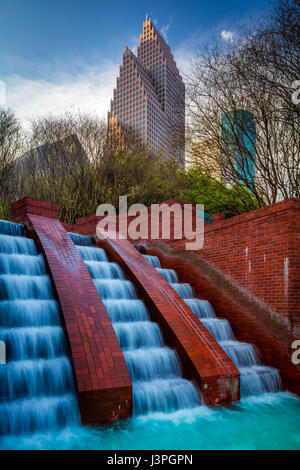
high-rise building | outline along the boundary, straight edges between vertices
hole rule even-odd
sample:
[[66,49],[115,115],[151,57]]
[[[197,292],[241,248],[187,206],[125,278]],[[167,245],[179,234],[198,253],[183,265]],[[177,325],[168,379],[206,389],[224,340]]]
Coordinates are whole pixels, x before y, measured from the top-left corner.
[[169,47],[149,18],[146,17],[136,56],[127,46],[123,56],[123,60],[111,103],[111,108],[108,114],[108,137],[111,145],[126,145],[126,142],[136,142],[145,145],[151,152],[161,154],[166,157],[174,156],[180,165],[184,167],[185,97],[185,87]]
[[216,180],[231,183],[233,182],[233,176],[244,183],[254,183],[256,174],[256,156],[255,152],[256,132],[256,127],[253,113],[247,110],[240,109],[240,110],[224,112],[221,116],[221,131],[219,136],[207,137],[201,140],[192,143],[190,166],[200,169],[203,174],[207,174]]
[[192,143],[191,154],[191,158],[190,165],[192,168],[196,168],[200,169],[202,173],[207,175],[218,181],[221,181],[221,158],[220,139],[215,136],[211,137],[208,137],[196,142]]
[[[223,151],[221,155],[221,161],[226,161],[232,152],[234,155],[234,165],[236,174],[240,176],[241,181],[254,182],[256,171],[256,156],[255,152],[256,132],[256,126],[253,113],[247,110],[242,109],[234,111],[230,111],[222,114],[221,121],[221,132],[223,144]],[[226,147],[226,153],[224,151]]]

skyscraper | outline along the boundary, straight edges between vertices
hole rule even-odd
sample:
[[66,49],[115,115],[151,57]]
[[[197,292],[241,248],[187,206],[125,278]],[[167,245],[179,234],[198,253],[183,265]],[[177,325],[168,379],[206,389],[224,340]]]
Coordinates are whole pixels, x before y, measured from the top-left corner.
[[241,181],[247,181],[250,183],[255,181],[256,167],[255,165],[256,161],[255,149],[256,135],[256,126],[253,113],[247,110],[240,109],[242,110],[230,111],[222,114],[221,121],[221,132],[224,148],[226,147],[227,152],[221,156],[221,157],[225,162],[231,152],[234,154],[234,165],[236,174],[240,176]]
[[146,17],[136,56],[127,46],[123,56],[123,62],[121,66],[116,88],[114,89],[110,112],[108,114],[108,132],[109,142],[118,145],[122,144],[126,145],[126,140],[133,140],[141,144],[145,144],[150,151],[161,154],[166,157],[174,156],[180,165],[184,167],[185,91],[185,87],[169,47],[149,18]]

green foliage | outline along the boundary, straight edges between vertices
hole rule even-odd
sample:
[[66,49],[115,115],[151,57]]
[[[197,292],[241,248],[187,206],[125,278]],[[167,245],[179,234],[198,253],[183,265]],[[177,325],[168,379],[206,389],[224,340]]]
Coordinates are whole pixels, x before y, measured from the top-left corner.
[[250,193],[248,189],[237,185],[231,188],[228,187],[225,183],[215,180],[209,176],[201,173],[198,169],[191,169],[188,171],[180,173],[184,188],[179,191],[178,198],[185,202],[203,204],[206,211],[210,213],[223,213],[225,217],[229,217],[258,208],[258,204],[255,198]]
[[107,163],[103,169],[105,177],[104,187],[106,188],[99,203],[105,202],[114,204],[117,208],[119,196],[128,196],[128,204],[139,203],[149,205],[152,203],[158,203],[164,200],[169,199],[178,195],[180,180],[178,177],[178,166],[173,159],[163,160],[153,155],[140,151],[131,152],[121,151],[109,156]]
[[[4,219],[9,218],[11,202],[26,196],[30,196],[58,203],[60,221],[74,223],[77,218],[94,213],[101,203],[111,203],[118,209],[120,196],[128,196],[128,205],[139,203],[147,206],[170,199],[178,199],[184,202],[204,204],[205,210],[211,213],[221,212],[228,217],[256,208],[255,199],[248,190],[237,183],[235,187],[229,188],[224,183],[215,181],[210,177],[201,173],[199,169],[181,170],[173,158],[156,156],[143,149],[110,151],[105,144],[106,134],[101,123],[96,123],[88,117],[80,121],[78,129],[85,139],[85,149],[89,158],[83,159],[81,150],[75,147],[66,153],[63,144],[59,152],[49,145],[43,158],[36,158],[34,150],[21,160],[12,159],[10,151],[8,161],[10,171],[5,173],[1,187],[2,194],[0,208],[0,218]],[[35,131],[42,143],[56,141],[71,129],[68,115],[62,124],[50,119],[43,119],[35,124]],[[37,148],[31,143],[32,149]]]
[[[186,171],[180,170],[174,160],[162,160],[156,157],[140,152],[131,152],[122,151],[112,154],[107,154],[101,163],[94,163],[82,167],[74,168],[69,173],[57,171],[40,174],[36,172],[29,178],[22,180],[21,193],[16,196],[15,200],[26,195],[58,203],[60,220],[73,224],[77,218],[85,216],[96,211],[99,204],[106,203],[111,203],[118,209],[118,196],[127,196],[129,205],[137,202],[147,206],[174,198],[190,203],[200,203],[204,205],[206,211],[212,213],[222,213],[227,217],[233,216],[257,208],[257,204],[254,198],[247,189],[239,186],[228,188],[223,182],[218,182],[194,169]],[[9,202],[2,201],[1,218],[7,218],[9,211]]]

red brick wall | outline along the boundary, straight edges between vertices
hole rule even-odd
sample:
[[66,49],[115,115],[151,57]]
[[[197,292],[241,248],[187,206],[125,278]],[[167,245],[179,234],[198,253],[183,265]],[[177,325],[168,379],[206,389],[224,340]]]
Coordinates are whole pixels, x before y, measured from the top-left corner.
[[[293,327],[300,326],[300,199],[288,199],[270,206],[208,225],[206,225],[204,247],[198,253],[214,265],[237,281],[241,286],[245,287],[277,312],[289,320]],[[183,248],[183,242],[173,242],[172,247],[177,248]]]
[[[87,269],[76,247],[58,220],[54,217],[56,206],[45,205],[42,200],[40,208],[38,199],[33,202],[30,197],[30,201],[25,201],[15,209],[13,204],[13,212],[18,222],[26,222],[28,227],[28,235],[34,239],[44,254],[53,280],[60,306],[66,333],[69,343],[77,389],[82,422],[86,424],[94,424],[110,421],[116,418],[126,418],[131,415],[132,405],[132,386],[128,370],[117,338],[105,308]],[[33,215],[35,209],[38,214],[44,211],[46,206],[52,218],[39,215]],[[29,207],[31,213],[26,213]]]
[[257,210],[219,223],[206,230],[204,248],[200,254],[225,272],[229,274],[242,285],[246,287],[278,312],[296,322],[300,315],[300,200],[290,199],[273,205],[266,208]]
[[280,315],[274,316],[270,310],[258,303],[235,283],[195,253],[180,252],[161,242],[144,242],[147,253],[158,256],[164,268],[176,269],[180,282],[187,282],[191,284],[197,297],[208,300],[213,306],[216,312],[217,316],[225,318],[229,321],[238,340],[255,344],[261,352],[264,363],[279,369],[284,388],[294,392],[300,395],[300,366],[292,363],[291,358],[293,351],[291,347],[293,338],[286,323],[282,322]]
[[35,198],[29,197],[25,197],[12,204],[11,209],[11,217],[13,221],[18,222],[23,222],[27,214],[33,214],[51,218],[58,218],[58,213],[57,204],[48,201],[40,200]]
[[61,224],[67,232],[74,232],[77,230],[74,230],[74,224],[67,223],[61,222],[60,222]]
[[224,404],[239,399],[239,372],[232,362],[212,336],[179,296],[162,277],[127,240],[117,240],[110,237],[103,241],[97,243],[103,246],[112,259],[118,262],[138,289],[148,307],[150,312],[154,312],[155,320],[160,324],[169,344],[177,350],[181,359],[186,377],[196,380],[207,404]]

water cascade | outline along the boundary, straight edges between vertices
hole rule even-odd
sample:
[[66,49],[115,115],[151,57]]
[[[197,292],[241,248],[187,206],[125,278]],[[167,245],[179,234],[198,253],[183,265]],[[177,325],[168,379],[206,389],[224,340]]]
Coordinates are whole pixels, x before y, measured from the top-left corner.
[[150,262],[165,279],[177,292],[215,338],[239,370],[241,374],[241,396],[254,395],[266,392],[276,392],[280,390],[281,386],[280,376],[277,369],[263,365],[260,359],[259,353],[252,344],[237,341],[235,338],[229,322],[225,319],[217,318],[211,304],[206,300],[202,300],[195,298],[192,287],[187,283],[179,283],[175,270],[162,268],[158,257],[149,255],[144,255],[145,259]]
[[34,242],[24,236],[23,225],[0,221],[0,340],[4,342],[6,350],[6,364],[0,364],[0,435],[14,435],[58,428],[79,423],[79,416],[71,366],[66,353],[66,344],[63,330],[61,326],[57,304],[53,297],[50,280],[46,272],[43,257],[37,254]]
[[180,362],[175,351],[165,346],[158,324],[151,321],[145,305],[142,300],[138,299],[134,286],[130,281],[126,280],[119,265],[109,261],[104,250],[93,246],[90,238],[74,234],[69,234],[79,251],[92,277],[110,318],[124,354],[133,384],[133,415],[145,414],[152,412],[170,412],[186,408],[192,408],[201,405],[200,395],[193,383],[183,378]]

